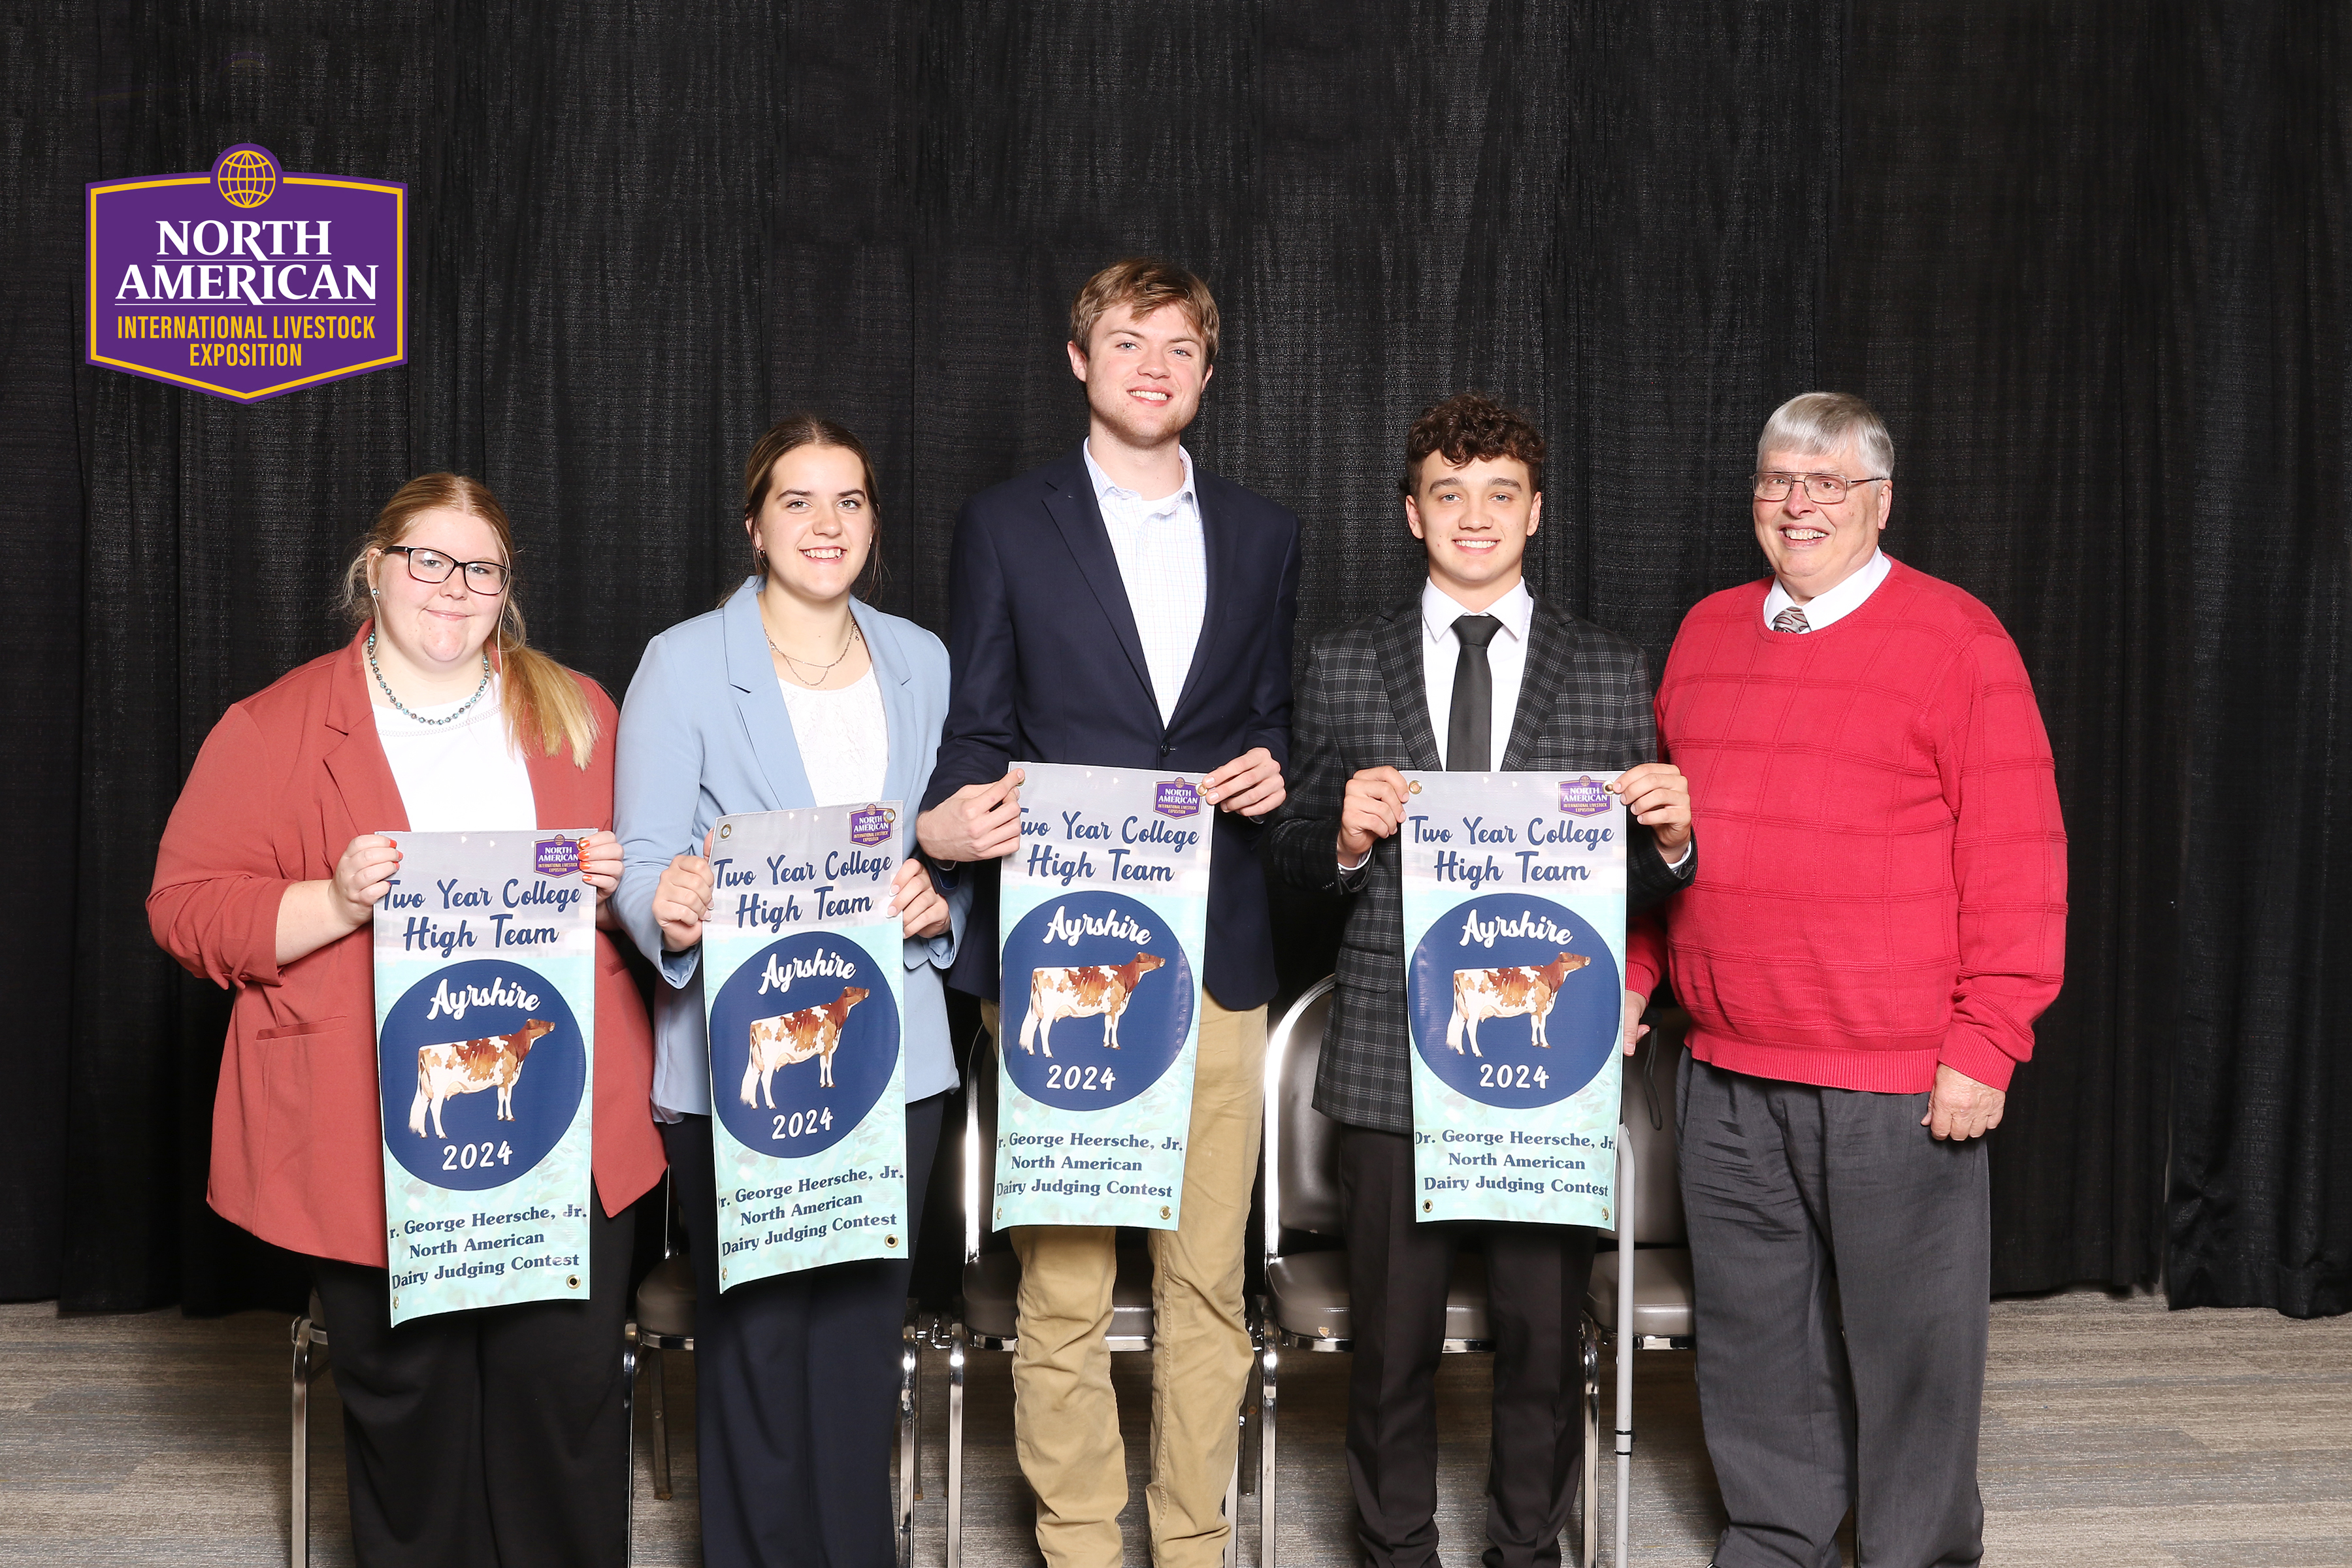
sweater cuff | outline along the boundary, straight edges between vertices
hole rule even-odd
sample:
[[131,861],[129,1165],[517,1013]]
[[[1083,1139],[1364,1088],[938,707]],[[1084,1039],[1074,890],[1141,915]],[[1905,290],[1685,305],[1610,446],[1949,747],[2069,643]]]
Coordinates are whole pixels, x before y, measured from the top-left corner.
[[1657,969],[1643,956],[1629,955],[1623,981],[1624,987],[1642,995],[1646,999],[1655,995],[1660,977]]
[[2007,1092],[2016,1061],[1988,1040],[1979,1031],[1957,1024],[1949,1028],[1938,1054],[1939,1062],[1990,1088]]

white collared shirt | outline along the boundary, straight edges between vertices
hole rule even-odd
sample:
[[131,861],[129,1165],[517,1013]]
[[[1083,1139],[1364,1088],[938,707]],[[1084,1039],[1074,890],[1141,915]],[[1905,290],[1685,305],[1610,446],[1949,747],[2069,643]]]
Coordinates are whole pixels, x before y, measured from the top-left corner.
[[1190,454],[1179,446],[1184,478],[1177,492],[1152,501],[1112,481],[1092,457],[1089,441],[1081,449],[1136,624],[1152,689],[1164,726],[1171,721],[1202,635],[1207,588],[1205,546]]
[[1454,621],[1465,615],[1490,615],[1501,623],[1501,629],[1486,649],[1492,679],[1492,709],[1488,729],[1491,752],[1481,771],[1499,771],[1514,721],[1525,665],[1534,601],[1523,580],[1484,611],[1471,611],[1441,590],[1433,580],[1425,584],[1421,600],[1424,686],[1431,721],[1444,767],[1456,772],[1455,759],[1446,754],[1454,686],[1461,645],[1454,630]]
[[[1808,622],[1807,631],[1820,631],[1859,607],[1891,572],[1891,563],[1882,551],[1874,550],[1871,558],[1849,577],[1800,606]],[[1776,577],[1763,604],[1763,618],[1768,630],[1780,613],[1797,604]]]

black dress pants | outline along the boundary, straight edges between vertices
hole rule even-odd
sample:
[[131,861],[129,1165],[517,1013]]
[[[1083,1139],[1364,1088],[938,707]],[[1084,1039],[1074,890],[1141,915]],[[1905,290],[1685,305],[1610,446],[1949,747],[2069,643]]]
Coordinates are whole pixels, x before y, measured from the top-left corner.
[[1592,1264],[1591,1228],[1499,1223],[1417,1222],[1411,1136],[1349,1127],[1342,1131],[1339,1162],[1353,1341],[1346,1446],[1365,1560],[1374,1568],[1420,1568],[1438,1562],[1434,1519],[1437,1440],[1434,1382],[1444,1338],[1446,1293],[1457,1247],[1482,1246],[1488,1269],[1491,1324],[1496,1345],[1493,1381],[1486,1568],[1555,1568],[1580,1475],[1582,1435],[1579,1323]]
[[387,1270],[312,1258],[311,1279],[323,1306],[334,1384],[343,1405],[352,1524],[357,1562],[364,1568],[616,1568],[626,1559],[627,1439],[622,1363],[634,1231],[633,1210],[609,1219],[591,1190],[590,1300],[543,1301],[433,1315],[390,1327]]
[[692,1247],[697,1282],[695,1390],[703,1561],[707,1568],[894,1568],[896,1551],[890,1479],[903,1321],[920,1218],[947,1095],[915,1101],[906,1109],[908,1193],[905,1258],[843,1263],[719,1289],[710,1118],[694,1115],[662,1129]]

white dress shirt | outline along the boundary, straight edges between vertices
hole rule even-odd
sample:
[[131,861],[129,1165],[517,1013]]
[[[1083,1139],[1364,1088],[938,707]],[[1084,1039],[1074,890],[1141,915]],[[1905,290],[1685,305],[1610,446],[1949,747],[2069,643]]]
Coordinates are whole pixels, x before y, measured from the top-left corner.
[[[412,832],[531,830],[538,826],[534,795],[525,761],[510,744],[502,703],[502,682],[495,677],[478,702],[456,721],[444,725],[426,724],[383,705],[373,707],[376,728]],[[444,718],[463,705],[462,700],[412,710],[425,719]],[[377,831],[384,824],[362,824],[363,831]]]
[[883,791],[888,757],[887,721],[874,671],[870,668],[845,689],[814,690],[779,676],[778,682],[791,721],[794,740],[815,805],[863,805],[877,800]]
[[1764,601],[1763,618],[1768,630],[1780,613],[1792,606],[1800,608],[1808,621],[1807,631],[1819,631],[1858,608],[1888,575],[1892,565],[1881,551],[1874,550],[1871,558],[1847,579],[1799,606],[1776,578]]
[[1081,449],[1137,626],[1150,679],[1164,726],[1172,720],[1202,634],[1207,587],[1204,542],[1190,455],[1180,447],[1183,481],[1174,493],[1152,501],[1112,481],[1093,458],[1088,442]]
[[[1454,620],[1465,615],[1483,614],[1494,616],[1502,626],[1486,648],[1492,684],[1492,710],[1489,721],[1489,742],[1493,752],[1483,771],[1500,771],[1515,721],[1525,668],[1534,601],[1523,580],[1484,611],[1471,611],[1437,587],[1433,580],[1424,585],[1421,605],[1424,636],[1422,643],[1425,699],[1444,767],[1451,771],[1453,759],[1444,753],[1450,727],[1453,689],[1461,645],[1454,630]],[[1353,875],[1369,863],[1370,852],[1352,865],[1341,864],[1341,871]],[[1689,858],[1689,846],[1669,866],[1677,869]]]
[[1486,649],[1492,679],[1492,708],[1488,730],[1491,752],[1482,771],[1498,771],[1513,726],[1525,665],[1534,601],[1523,580],[1484,611],[1471,611],[1441,590],[1433,580],[1424,585],[1421,604],[1424,637],[1423,642],[1424,685],[1430,719],[1446,768],[1453,771],[1455,760],[1444,753],[1451,725],[1451,704],[1461,645],[1454,630],[1454,621],[1464,616],[1482,614],[1495,616],[1502,627]]

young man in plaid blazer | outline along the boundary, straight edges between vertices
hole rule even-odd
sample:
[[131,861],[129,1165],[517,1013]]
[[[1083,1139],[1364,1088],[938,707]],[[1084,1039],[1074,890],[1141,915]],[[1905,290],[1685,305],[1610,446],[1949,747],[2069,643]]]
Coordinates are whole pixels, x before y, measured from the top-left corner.
[[[1630,642],[1534,598],[1522,579],[1523,552],[1539,523],[1544,440],[1526,418],[1475,393],[1434,405],[1412,426],[1402,482],[1406,523],[1427,549],[1428,580],[1391,609],[1318,640],[1297,701],[1290,792],[1267,841],[1275,872],[1293,884],[1351,898],[1313,1103],[1344,1126],[1339,1154],[1354,1349],[1346,1448],[1366,1562],[1375,1568],[1418,1568],[1436,1563],[1434,1382],[1454,1251],[1466,1241],[1485,1248],[1496,1344],[1486,1568],[1555,1568],[1580,1467],[1576,1328],[1593,1258],[1590,1227],[1416,1222],[1399,828],[1407,799],[1401,770],[1613,772],[1635,826],[1628,848],[1629,910],[1642,910],[1684,888],[1696,869],[1687,794],[1678,770],[1655,761],[1652,681],[1643,654]],[[1645,998],[1626,994],[1628,1051]]]

